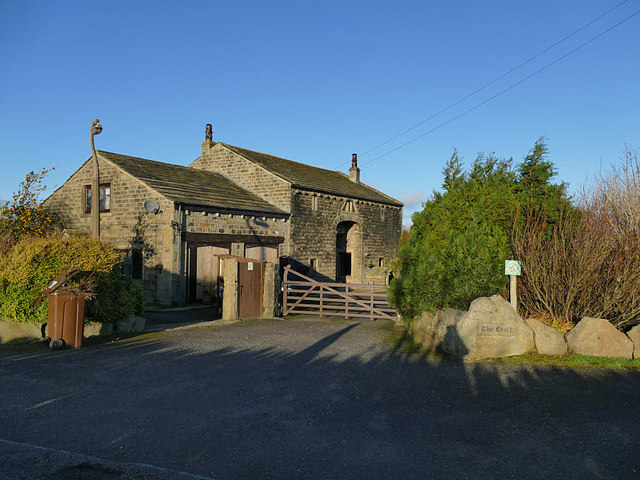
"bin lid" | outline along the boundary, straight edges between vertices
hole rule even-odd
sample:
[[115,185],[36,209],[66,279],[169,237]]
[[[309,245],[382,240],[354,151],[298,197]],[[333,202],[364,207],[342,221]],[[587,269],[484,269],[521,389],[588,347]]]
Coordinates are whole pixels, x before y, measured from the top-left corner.
[[43,294],[51,294],[78,273],[81,270],[76,268],[76,269],[69,270],[61,273],[57,276],[54,279],[43,291]]

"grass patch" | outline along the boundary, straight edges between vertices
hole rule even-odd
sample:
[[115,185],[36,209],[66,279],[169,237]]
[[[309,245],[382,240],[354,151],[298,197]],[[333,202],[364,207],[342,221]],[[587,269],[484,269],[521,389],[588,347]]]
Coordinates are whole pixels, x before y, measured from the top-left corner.
[[[590,369],[594,368],[614,370],[640,371],[640,359],[630,359],[588,356],[579,354],[568,354],[555,356],[543,355],[536,353],[500,358],[474,360],[468,361],[476,364],[499,365],[528,365],[567,368],[585,368]],[[395,332],[385,337],[385,343],[398,352],[414,355],[431,360],[435,359],[439,360],[460,361],[447,353],[426,348],[415,341],[407,331],[402,332]]]
[[640,371],[640,359],[628,359],[590,356],[578,354],[568,354],[555,356],[543,355],[534,353],[524,355],[484,360],[485,363],[500,364],[522,365],[524,364],[546,366],[574,368],[599,368],[615,370],[625,370]]

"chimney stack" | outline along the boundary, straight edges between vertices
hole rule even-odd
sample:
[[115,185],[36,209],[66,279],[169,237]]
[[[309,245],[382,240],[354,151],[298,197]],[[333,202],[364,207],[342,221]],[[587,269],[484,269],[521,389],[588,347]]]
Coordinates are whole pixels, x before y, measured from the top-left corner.
[[213,141],[213,129],[212,124],[208,123],[207,125],[206,123],[205,134],[205,141],[202,142],[202,149],[203,155],[216,144]]
[[352,157],[352,166],[349,170],[349,176],[350,180],[357,184],[361,183],[360,182],[360,170],[357,166],[357,154],[353,152]]

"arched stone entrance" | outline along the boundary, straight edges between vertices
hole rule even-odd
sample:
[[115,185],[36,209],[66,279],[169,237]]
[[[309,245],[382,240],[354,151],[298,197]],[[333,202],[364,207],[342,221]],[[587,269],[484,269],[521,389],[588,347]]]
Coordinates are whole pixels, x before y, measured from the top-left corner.
[[350,283],[360,283],[362,275],[362,238],[360,226],[355,221],[343,221],[338,223],[336,235],[336,281]]

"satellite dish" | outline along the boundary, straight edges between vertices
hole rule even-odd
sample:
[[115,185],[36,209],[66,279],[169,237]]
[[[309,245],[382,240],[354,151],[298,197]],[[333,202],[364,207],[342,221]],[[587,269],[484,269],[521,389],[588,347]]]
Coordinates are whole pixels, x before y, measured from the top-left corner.
[[148,200],[144,202],[144,209],[149,213],[151,213],[156,214],[159,210],[160,208],[159,203],[153,200]]

